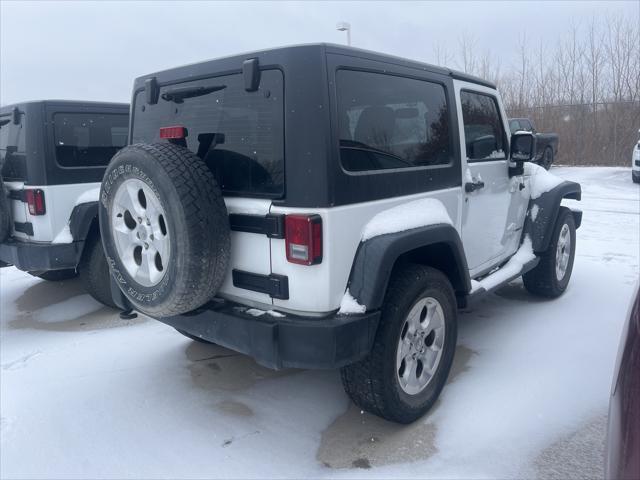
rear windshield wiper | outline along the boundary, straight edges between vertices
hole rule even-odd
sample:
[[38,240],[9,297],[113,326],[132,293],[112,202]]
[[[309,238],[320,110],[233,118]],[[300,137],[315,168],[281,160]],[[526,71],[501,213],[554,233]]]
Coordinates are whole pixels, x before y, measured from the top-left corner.
[[207,87],[202,86],[194,87],[183,87],[166,90],[161,96],[162,99],[176,103],[182,103],[185,98],[191,98],[206,95],[210,93],[222,90],[226,88],[226,85],[218,85]]

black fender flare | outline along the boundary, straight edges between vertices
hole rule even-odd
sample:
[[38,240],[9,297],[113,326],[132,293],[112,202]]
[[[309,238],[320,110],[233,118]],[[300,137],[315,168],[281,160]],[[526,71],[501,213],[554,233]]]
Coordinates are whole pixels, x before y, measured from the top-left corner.
[[[84,249],[84,244],[94,228],[99,229],[98,206],[99,201],[93,201],[76,205],[72,211],[69,223],[71,233],[75,242],[84,242],[79,256],[81,256]],[[121,291],[112,274],[110,276],[112,301],[120,309],[126,312],[130,312],[133,308]],[[98,229],[96,231],[98,241],[102,242]]]
[[466,259],[460,237],[454,226],[447,224],[436,224],[388,234],[377,236],[360,243],[356,253],[348,284],[349,292],[361,305],[365,305],[368,311],[379,309],[382,305],[393,267],[401,256],[415,252],[419,252],[437,254],[443,251],[448,260],[447,264],[448,270],[442,273],[447,274],[457,295],[462,296],[467,295],[471,288]]
[[70,231],[74,241],[85,241],[89,235],[91,230],[94,226],[98,227],[98,202],[96,201],[77,204],[72,211],[69,222]]
[[[566,198],[569,199],[581,200],[581,188],[580,184],[570,181],[564,181],[547,192],[544,193],[537,198],[529,200],[528,211],[524,227],[524,234],[530,236],[534,252],[542,252],[546,251],[549,245],[554,226],[557,219],[561,204],[562,199]],[[582,216],[582,212],[578,211],[572,211],[577,229],[580,225]]]

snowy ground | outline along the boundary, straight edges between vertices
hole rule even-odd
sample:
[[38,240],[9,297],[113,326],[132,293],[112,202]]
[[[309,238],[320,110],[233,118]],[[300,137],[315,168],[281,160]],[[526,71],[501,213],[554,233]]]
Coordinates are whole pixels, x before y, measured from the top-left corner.
[[639,186],[632,184],[629,168],[555,168],[553,173],[583,183],[584,214],[572,281],[566,295],[555,301],[542,301],[528,296],[517,281],[460,315],[459,346],[451,378],[436,408],[422,420],[405,427],[384,422],[352,407],[341,387],[337,371],[268,371],[248,358],[218,347],[198,345],[158,322],[142,319],[126,322],[85,295],[77,281],[55,284],[35,279],[12,268],[1,270],[0,391],[0,476],[5,477],[90,478],[105,477],[345,477],[487,477],[602,478],[603,440],[612,372],[622,323],[639,270]]

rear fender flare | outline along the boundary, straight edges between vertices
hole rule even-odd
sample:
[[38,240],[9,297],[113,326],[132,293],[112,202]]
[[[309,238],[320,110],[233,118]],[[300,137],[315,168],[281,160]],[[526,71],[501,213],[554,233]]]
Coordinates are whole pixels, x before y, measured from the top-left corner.
[[[348,284],[349,292],[361,305],[365,305],[368,311],[381,308],[392,271],[400,257],[410,257],[414,254],[422,259],[427,255],[442,252],[448,260],[446,264],[440,267],[449,278],[457,295],[463,297],[470,291],[471,285],[465,256],[460,236],[453,226],[446,224],[436,224],[398,232],[377,236],[360,243],[356,253]],[[438,269],[438,265],[431,265]]]
[[69,226],[72,237],[74,241],[82,241],[86,240],[90,233],[92,228],[98,227],[98,204],[97,200],[92,202],[82,203],[75,206],[70,216]]

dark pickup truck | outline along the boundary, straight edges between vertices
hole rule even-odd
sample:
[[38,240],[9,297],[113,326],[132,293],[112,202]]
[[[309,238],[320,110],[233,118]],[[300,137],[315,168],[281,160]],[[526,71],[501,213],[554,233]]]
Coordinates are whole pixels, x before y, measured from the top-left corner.
[[536,138],[536,153],[533,161],[548,170],[553,162],[558,150],[558,135],[554,133],[538,133],[535,126],[531,120],[527,118],[513,118],[509,120],[510,130],[512,134],[517,131],[525,131],[532,132]]

